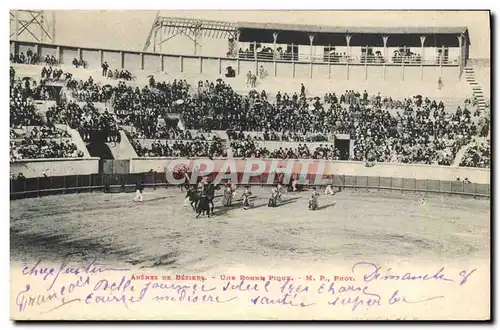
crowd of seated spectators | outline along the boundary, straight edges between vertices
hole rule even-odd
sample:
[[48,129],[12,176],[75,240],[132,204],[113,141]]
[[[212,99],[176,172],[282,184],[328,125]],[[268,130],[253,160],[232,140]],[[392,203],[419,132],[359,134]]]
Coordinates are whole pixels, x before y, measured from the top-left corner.
[[[14,54],[10,53],[10,62],[12,63],[23,64],[39,64],[41,59],[39,55],[35,53],[29,48],[26,52],[26,56],[22,51],[19,55],[18,53]],[[45,64],[51,66],[58,64],[58,62],[54,56],[50,54],[47,54],[44,61]]]
[[[85,131],[117,131],[117,124],[133,126],[139,139],[192,140],[167,144],[158,143],[150,150],[134,143],[140,154],[162,156],[212,156],[225,154],[222,145],[218,139],[206,143],[204,135],[192,136],[188,130],[180,129],[166,114],[170,112],[178,112],[186,128],[206,131],[215,130],[226,130],[230,139],[231,149],[235,156],[254,157],[301,158],[305,157],[335,159],[340,156],[338,150],[326,147],[309,151],[305,144],[296,149],[288,148],[269,151],[264,147],[257,147],[256,140],[305,142],[326,141],[329,134],[347,134],[354,142],[354,153],[350,159],[360,161],[396,162],[450,165],[459,149],[471,141],[474,136],[483,134],[483,127],[476,127],[468,103],[454,112],[445,112],[444,103],[417,95],[412,98],[397,100],[377,94],[370,97],[367,91],[363,92],[348,90],[338,96],[334,93],[326,94],[322,103],[320,98],[307,99],[303,87],[300,91],[282,94],[278,92],[272,99],[264,92],[250,91],[248,95],[241,95],[235,92],[232,87],[221,80],[215,82],[199,81],[197,90],[192,94],[186,81],[156,82],[152,76],[148,85],[142,88],[128,86],[122,81],[116,87],[95,85],[91,76],[87,82],[73,80],[70,76],[67,80],[67,87],[73,90],[75,99],[88,102],[83,108],[72,102],[64,103],[50,109],[46,114],[47,124],[66,123],[73,128]],[[33,82],[11,83],[11,126],[28,125],[40,125],[43,119],[35,113],[30,97],[45,95],[43,82],[38,86]],[[113,96],[116,117],[108,112],[100,113],[90,102],[109,100]],[[253,137],[243,135],[243,131],[263,132]],[[54,77],[54,72],[44,68],[44,77]],[[56,77],[60,78],[63,71],[57,71]],[[103,75],[112,70],[103,68]],[[11,71],[11,82],[16,74]],[[485,163],[478,160],[472,164]],[[477,109],[473,115],[480,115]]]
[[37,126],[33,127],[30,131],[23,135],[25,137],[36,139],[47,139],[64,138],[68,138],[71,136],[65,131],[57,129],[55,126],[41,125],[43,126]]
[[114,71],[110,69],[107,73],[107,78],[110,79],[122,79],[130,81],[133,79],[133,76],[131,72],[127,70],[122,70],[118,71],[118,69],[114,69],[116,70]]
[[[15,88],[18,92],[22,92],[22,96],[25,100],[29,102],[32,100],[55,100],[57,92],[57,90],[47,85],[45,80],[38,81],[32,79],[28,77],[22,78],[24,79],[15,78],[15,70],[11,71],[11,93],[12,91],[12,87]],[[14,97],[11,95],[11,99]]]
[[102,70],[102,74],[103,76],[108,78],[109,79],[116,79],[133,80],[134,77],[130,71],[122,69],[122,70],[115,69],[115,71],[112,70],[107,63],[108,62],[105,62],[101,64]]
[[[270,132],[266,130],[262,135],[263,136],[255,135],[251,138],[255,140],[268,141],[277,141],[300,142],[317,142],[328,141],[328,137],[322,134],[318,134],[310,135],[300,134],[296,132],[285,132],[281,133],[272,131]],[[246,138],[243,132],[241,131],[238,133],[232,130],[227,130],[226,132],[230,140],[242,140]]]
[[398,112],[396,116],[377,108],[363,109],[355,107],[349,111],[335,109],[333,113],[337,115],[335,126],[349,133],[355,141],[353,160],[369,160],[381,162],[393,162],[450,165],[459,149],[470,141],[471,137],[477,134],[477,128],[471,120],[470,111],[458,109],[455,113],[445,113],[443,109],[439,110],[435,107],[416,107],[409,99],[403,114]]
[[175,141],[169,144],[167,141],[155,141],[150,148],[141,145],[138,140],[132,140],[132,143],[139,157],[227,157],[227,153],[223,149],[222,143],[220,139],[215,139],[211,141],[194,140],[190,141]]
[[[304,133],[308,132],[349,134],[354,141],[354,151],[353,160],[375,160],[381,162],[395,162],[450,165],[460,147],[469,142],[470,138],[478,133],[477,128],[471,119],[471,111],[466,107],[453,113],[445,112],[443,103],[420,96],[397,102],[379,95],[369,98],[366,91],[362,93],[352,91],[347,91],[339,97],[327,95],[329,103],[321,104],[318,97],[309,104],[304,96],[296,93],[292,96],[277,94],[274,103],[270,103],[267,98],[257,93],[243,97],[234,92],[231,87],[222,82],[215,85],[212,93],[205,91],[197,96],[203,101],[196,104],[196,99],[184,109],[182,116],[187,126],[191,128],[210,127],[214,129],[227,129],[251,131],[286,131]],[[382,106],[395,108],[402,110],[395,115],[383,110]],[[330,105],[325,110],[324,105]]]
[[41,71],[41,82],[48,81],[53,81],[57,82],[61,81],[65,82],[72,78],[72,74],[68,72],[65,73],[63,70],[56,67],[49,66],[49,67],[44,66]]
[[71,90],[72,96],[76,101],[83,102],[105,102],[109,100],[112,96],[112,87],[108,85],[102,86],[96,84],[91,76],[90,76],[87,81],[70,79],[66,82],[66,87]]
[[[36,112],[31,97],[32,93],[31,89],[23,88],[23,84],[20,80],[20,82],[16,83],[10,85],[10,127],[17,127],[35,125],[42,125],[43,121],[41,116]],[[26,88],[26,81],[25,86]]]
[[14,54],[10,53],[10,62],[12,63],[25,64],[38,64],[40,60],[40,57],[29,48],[26,52],[26,57],[23,52]]
[[106,110],[102,113],[90,102],[81,107],[76,103],[70,101],[70,102],[51,107],[46,113],[46,118],[48,123],[56,123],[67,124],[72,128],[81,131],[86,131],[90,132],[94,131],[109,132],[117,132],[118,128],[117,123],[113,115]]
[[[168,125],[169,119],[164,115],[169,112],[173,112],[176,108],[179,112],[184,105],[185,100],[189,99],[188,91],[189,87],[186,81],[179,81],[175,80],[171,83],[161,82],[146,86],[141,89],[138,87],[134,88],[127,86],[124,82],[120,82],[117,87],[113,87],[114,99],[114,109],[118,120],[121,125],[126,125],[135,127],[140,134],[147,138],[167,138],[172,132],[170,131],[171,125]],[[179,104],[175,103],[180,100]]]
[[350,62],[349,57],[345,52],[341,53],[342,52],[331,52],[327,54],[325,54],[324,58],[324,62],[339,63],[345,63]]
[[37,139],[33,137],[26,136],[21,142],[19,146],[12,140],[10,144],[10,157],[11,161],[21,159],[51,158],[76,158],[84,156],[83,152],[78,150],[75,144],[68,140],[60,140]]
[[486,145],[483,143],[480,144],[476,142],[466,150],[466,153],[460,162],[459,166],[467,167],[490,168],[491,154],[490,145],[490,141],[488,140]]
[[[177,127],[176,124],[165,124],[161,123],[155,132],[154,139],[179,140],[193,140],[210,141],[215,139],[218,137],[214,134],[203,134],[200,132],[193,134],[188,130],[182,130]],[[152,139],[152,136],[146,136],[142,130],[136,130],[138,131],[129,133],[130,137],[134,139]]]
[[337,160],[341,159],[340,156],[340,151],[333,146],[333,144],[321,144],[313,150],[311,151],[307,145],[308,144],[300,144],[295,148],[281,147],[271,150],[264,146],[258,146],[255,140],[248,136],[245,139],[231,140],[230,145],[233,157],[256,158],[269,158],[292,159],[314,159]]
[[82,59],[78,60],[77,58],[74,58],[72,62],[72,65],[74,65],[76,69],[77,68],[81,67],[86,68],[86,62]]
[[420,64],[421,62],[421,55],[410,51],[410,49],[398,49],[400,50],[396,50],[393,52],[392,61],[394,63],[400,63],[411,64],[409,63],[416,64]]

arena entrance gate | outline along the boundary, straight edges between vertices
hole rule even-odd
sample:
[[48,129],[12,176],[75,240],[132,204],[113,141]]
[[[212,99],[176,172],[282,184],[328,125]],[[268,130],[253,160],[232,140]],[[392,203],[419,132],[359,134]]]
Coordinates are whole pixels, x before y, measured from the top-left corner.
[[336,134],[335,136],[335,140],[334,145],[340,152],[341,161],[342,160],[349,160],[351,151],[351,143],[350,136],[347,134]]

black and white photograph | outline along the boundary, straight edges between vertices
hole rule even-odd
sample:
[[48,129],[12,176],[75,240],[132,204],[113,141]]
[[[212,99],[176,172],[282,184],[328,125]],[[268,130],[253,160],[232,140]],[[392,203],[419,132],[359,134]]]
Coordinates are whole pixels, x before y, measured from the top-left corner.
[[153,10],[9,10],[10,23],[10,318],[16,320],[491,320],[490,284],[491,244],[491,112],[490,12],[486,10],[425,11]]

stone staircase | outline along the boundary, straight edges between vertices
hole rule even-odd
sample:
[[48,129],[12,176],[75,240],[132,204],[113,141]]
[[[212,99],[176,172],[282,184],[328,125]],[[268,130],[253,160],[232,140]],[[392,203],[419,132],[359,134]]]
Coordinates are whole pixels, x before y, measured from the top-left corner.
[[469,144],[462,146],[459,150],[455,156],[455,158],[452,165],[454,167],[458,167],[465,154],[467,150],[470,146],[471,145],[469,142]]
[[470,67],[465,67],[464,70],[465,79],[473,90],[473,95],[477,102],[477,107],[480,111],[484,111],[486,108],[486,101],[481,84],[478,83],[476,79],[474,68]]

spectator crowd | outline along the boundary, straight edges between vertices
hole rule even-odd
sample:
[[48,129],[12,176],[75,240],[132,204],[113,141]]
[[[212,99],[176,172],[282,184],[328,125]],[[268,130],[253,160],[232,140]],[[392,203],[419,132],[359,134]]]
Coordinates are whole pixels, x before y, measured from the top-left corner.
[[490,141],[488,140],[486,145],[483,143],[479,143],[475,142],[467,148],[466,153],[458,166],[469,167],[490,168],[491,154],[490,145]]
[[215,139],[211,141],[196,140],[188,141],[156,141],[152,143],[151,148],[142,145],[136,140],[132,140],[132,143],[139,157],[227,157],[227,153],[223,149],[222,143],[220,139]]
[[[75,151],[69,145],[54,147],[58,143],[47,142],[44,137],[54,137],[53,124],[61,123],[83,132],[103,131],[117,134],[119,126],[130,126],[135,133],[131,135],[134,146],[141,156],[225,156],[229,147],[234,157],[308,158],[319,159],[340,159],[340,151],[327,141],[333,134],[347,134],[354,143],[351,160],[366,161],[451,165],[460,147],[470,143],[475,136],[483,136],[488,132],[474,120],[479,114],[477,110],[472,114],[469,101],[454,111],[446,111],[443,102],[426,98],[420,95],[402,100],[394,100],[379,94],[370,96],[367,91],[347,90],[341,94],[329,93],[322,98],[307,98],[304,84],[299,91],[288,94],[279,92],[271,97],[266,91],[259,92],[253,89],[246,95],[241,95],[221,79],[214,82],[199,81],[196,89],[192,89],[184,79],[157,83],[152,75],[147,86],[134,88],[121,80],[116,86],[96,84],[91,76],[87,81],[73,80],[72,75],[52,66],[56,64],[49,55],[39,82],[27,80],[15,81],[15,70],[11,68],[10,105],[11,127],[42,126],[36,136],[25,137],[31,141],[41,141],[19,148],[18,155],[27,155],[33,150],[44,149],[43,155],[76,155]],[[47,81],[64,81],[73,98],[59,102],[42,116],[36,112],[32,100],[56,99]],[[489,146],[476,145],[468,149],[460,166],[489,167]],[[102,75],[109,78],[132,80],[132,74],[126,70],[112,70],[105,61],[102,65]],[[225,130],[229,139],[226,144],[215,135],[212,140],[203,134],[191,134],[189,129],[204,132],[215,130]],[[300,142],[297,147],[281,147],[269,151],[264,141],[279,141]],[[11,56],[11,61],[17,63],[33,63],[33,52]],[[111,102],[115,113],[98,110],[92,102]],[[150,148],[141,146],[140,139],[155,139]],[[254,75],[249,73],[246,82],[254,88]],[[314,148],[304,142],[318,142],[322,144]],[[176,112],[180,119],[168,115]],[[81,106],[72,100],[87,103]]]

